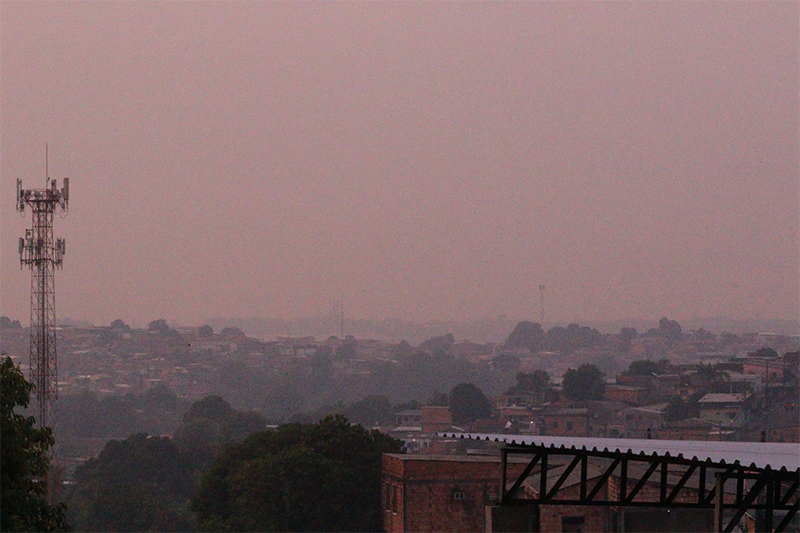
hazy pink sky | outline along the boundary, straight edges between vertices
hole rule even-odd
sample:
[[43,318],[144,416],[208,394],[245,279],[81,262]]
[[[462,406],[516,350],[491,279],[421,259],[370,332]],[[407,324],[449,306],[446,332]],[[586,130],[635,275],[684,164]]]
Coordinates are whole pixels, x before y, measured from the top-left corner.
[[800,313],[800,107],[800,2],[5,2],[0,3],[1,313],[28,322],[30,272],[19,268],[16,240],[31,223],[14,212],[15,180],[28,188],[45,186],[44,143],[49,143],[51,178],[71,177],[70,216],[56,219],[56,235],[67,238],[65,265],[56,278],[58,315],[105,324],[118,317],[141,325],[158,317],[192,326],[212,316],[298,317],[326,314],[331,301],[344,299],[347,315],[361,318],[454,319],[500,315],[538,319],[538,283],[546,284],[548,315],[552,320],[723,316],[795,319]]

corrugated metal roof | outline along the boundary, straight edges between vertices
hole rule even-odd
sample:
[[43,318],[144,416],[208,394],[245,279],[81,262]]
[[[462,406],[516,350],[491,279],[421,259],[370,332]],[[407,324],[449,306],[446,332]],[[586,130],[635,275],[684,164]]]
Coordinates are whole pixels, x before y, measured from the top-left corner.
[[686,459],[710,460],[717,463],[731,464],[738,461],[743,466],[758,468],[786,469],[792,471],[800,469],[800,443],[776,443],[713,441],[589,438],[557,436],[541,436],[476,433],[454,433],[448,432],[439,434],[448,437],[503,442],[507,444],[519,444],[572,449],[585,449],[591,451],[605,451],[664,456],[668,454],[673,457],[682,457]]

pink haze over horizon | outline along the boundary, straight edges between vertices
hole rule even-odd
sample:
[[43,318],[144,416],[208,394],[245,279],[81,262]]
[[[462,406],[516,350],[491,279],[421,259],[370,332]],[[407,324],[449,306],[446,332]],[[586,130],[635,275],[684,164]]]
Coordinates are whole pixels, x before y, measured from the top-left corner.
[[71,209],[66,219],[56,218],[55,233],[68,239],[64,268],[56,273],[57,315],[107,324],[116,318],[142,323],[159,318],[194,326],[212,317],[301,317],[327,314],[331,302],[343,300],[349,317],[457,320],[497,315],[538,319],[540,283],[546,285],[547,315],[554,321],[709,317],[796,319],[800,314],[800,2],[0,2],[0,243],[0,313],[28,323],[30,272],[19,268],[16,241],[31,223],[13,210],[16,178],[27,188],[43,188],[45,142],[49,145],[50,177],[71,179]]

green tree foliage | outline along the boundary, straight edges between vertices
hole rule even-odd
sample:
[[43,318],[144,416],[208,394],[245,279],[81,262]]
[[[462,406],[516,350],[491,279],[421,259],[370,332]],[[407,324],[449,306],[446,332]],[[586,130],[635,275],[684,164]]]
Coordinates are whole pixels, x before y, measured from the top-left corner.
[[351,425],[343,416],[330,416],[315,424],[284,424],[275,431],[254,434],[239,444],[226,448],[203,479],[195,497],[194,506],[203,529],[207,531],[378,531],[381,527],[380,490],[381,453],[400,453],[403,443],[375,431],[370,432],[358,425]]
[[540,370],[536,370],[532,373],[519,372],[516,376],[516,384],[507,390],[507,394],[523,393],[536,395],[539,396],[543,395],[549,385],[550,379],[549,375],[546,371]]
[[622,343],[622,349],[626,352],[630,350],[631,344],[633,339],[637,338],[638,334],[637,329],[630,327],[622,327],[620,333],[618,337]]
[[166,386],[156,385],[140,395],[132,395],[103,397],[88,391],[62,396],[59,400],[59,422],[56,435],[62,450],[69,450],[77,443],[76,439],[121,439],[135,433],[166,434],[173,433],[181,423],[181,416],[189,407],[188,401],[180,399]]
[[415,400],[409,400],[411,401],[403,402],[398,404],[393,407],[393,413],[397,413],[408,410],[416,410],[421,409],[422,405],[419,401]]
[[566,327],[558,326],[553,327],[545,333],[538,323],[524,321],[518,323],[505,342],[505,346],[509,348],[526,348],[532,352],[544,350],[570,353],[579,348],[588,348],[594,346],[603,336],[595,329],[573,323]]
[[514,373],[518,371],[521,363],[519,357],[513,354],[500,354],[491,359],[492,367],[496,372],[503,373]]
[[447,393],[436,390],[428,399],[426,405],[433,406],[449,406],[449,397]]
[[672,396],[666,408],[665,413],[667,421],[672,422],[699,416],[699,409],[696,399],[692,402],[692,398],[685,402],[680,396]]
[[450,352],[451,348],[455,341],[454,336],[450,333],[440,336],[430,338],[420,344],[419,349],[421,351],[433,354],[441,352]]
[[543,349],[544,345],[544,332],[540,324],[527,321],[523,321],[518,323],[514,330],[510,333],[504,345],[510,348],[526,348],[532,351],[539,351]]
[[0,391],[0,455],[2,459],[0,473],[0,531],[66,531],[70,529],[66,521],[64,503],[54,506],[48,505],[46,477],[50,468],[50,462],[46,452],[55,443],[50,428],[37,429],[35,419],[13,412],[18,408],[26,408],[29,404],[32,385],[26,381],[21,371],[9,357],[4,357],[1,366]]
[[407,359],[414,351],[412,346],[406,340],[402,340],[396,345],[392,346],[391,353],[394,358],[399,360],[403,359]]
[[487,418],[491,415],[492,409],[488,400],[482,391],[472,383],[462,383],[455,386],[451,391],[449,396],[450,400],[449,406],[454,423],[459,424],[469,423],[481,418]]
[[350,360],[356,358],[356,342],[354,338],[348,335],[340,346],[336,348],[335,353],[335,360]]
[[76,483],[69,500],[71,516],[78,529],[94,531],[183,531],[197,528],[189,505],[194,486],[192,477],[177,448],[169,438],[149,436],[144,433],[133,435],[122,441],[113,440],[107,443],[99,457],[90,459],[76,470]]
[[158,334],[161,337],[173,344],[184,344],[185,341],[178,331],[170,328],[165,319],[159,319],[149,323],[148,328],[149,332]]
[[344,412],[344,416],[354,423],[369,427],[375,425],[381,426],[390,424],[393,419],[392,407],[390,402],[386,396],[378,395],[370,395],[350,405]]
[[241,329],[237,327],[226,327],[221,330],[220,335],[228,337],[239,337],[243,338],[247,336],[245,334]]
[[563,389],[564,393],[568,398],[579,401],[596,400],[602,399],[605,389],[604,374],[598,367],[592,364],[583,364],[576,370],[571,368],[567,370],[563,377]]
[[[664,317],[660,319],[658,328],[655,332],[668,340],[677,341],[681,340],[682,336],[682,329],[679,323],[676,321]],[[651,329],[648,333],[653,332]]]
[[393,401],[415,398],[428,398],[435,392],[449,389],[463,381],[473,381],[475,377],[475,367],[463,358],[456,358],[451,353],[440,350],[434,353],[419,351],[413,353],[407,358],[399,362],[397,368],[391,369],[383,375],[383,381],[376,382],[376,390],[390,390],[393,394]]
[[165,319],[156,319],[158,320],[151,321],[148,325],[148,330],[151,331],[156,332],[162,335],[166,335],[170,329]]
[[657,375],[669,373],[672,369],[672,365],[668,359],[662,359],[656,362],[648,359],[643,360],[636,360],[631,362],[628,369],[625,373],[632,376],[649,376],[655,374]]
[[120,319],[115,319],[117,320],[112,321],[110,325],[112,329],[120,331],[124,333],[128,333],[131,332],[131,327]]
[[213,336],[214,333],[213,328],[209,325],[203,325],[198,328],[198,336],[201,337],[209,337]]
[[12,320],[6,316],[0,316],[0,328],[18,329],[22,329],[21,323],[17,320]]
[[545,400],[547,391],[549,390],[550,378],[548,372],[541,370],[536,370],[532,373],[518,372],[516,375],[516,383],[505,391],[505,395],[527,395],[531,405],[542,404]]
[[657,373],[659,369],[658,364],[651,360],[647,359],[643,360],[636,360],[631,362],[626,373],[632,376],[648,376]]
[[705,364],[700,363],[697,368],[697,379],[702,390],[706,392],[716,391],[722,388],[723,384],[723,376],[718,366],[711,363]]
[[207,396],[193,404],[183,418],[184,423],[175,433],[175,443],[187,459],[187,463],[193,471],[204,472],[210,468],[214,458],[226,444],[238,442],[255,432],[263,431],[266,427],[266,422],[262,416],[254,412],[235,411],[225,400],[218,396]]
[[601,334],[596,329],[572,323],[565,328],[558,326],[552,328],[545,334],[545,345],[547,350],[565,353],[570,353],[580,348],[589,348],[593,346],[601,339]]
[[207,419],[214,422],[221,423],[234,411],[229,403],[219,396],[213,395],[204,398],[192,404],[189,410],[184,416],[184,423],[201,418]]
[[769,347],[762,347],[757,350],[753,355],[753,357],[762,358],[778,358],[779,356],[776,350]]

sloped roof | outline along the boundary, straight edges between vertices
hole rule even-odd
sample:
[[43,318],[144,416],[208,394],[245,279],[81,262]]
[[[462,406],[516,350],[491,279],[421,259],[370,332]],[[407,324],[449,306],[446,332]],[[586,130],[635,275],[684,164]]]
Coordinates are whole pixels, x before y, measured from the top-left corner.
[[484,433],[454,433],[448,432],[439,434],[448,437],[495,441],[510,444],[595,451],[604,451],[653,455],[679,457],[704,461],[709,460],[716,463],[732,464],[736,462],[746,467],[759,468],[786,469],[792,471],[800,469],[800,445],[796,443],[775,443],[710,441],[593,438],[496,434]]

